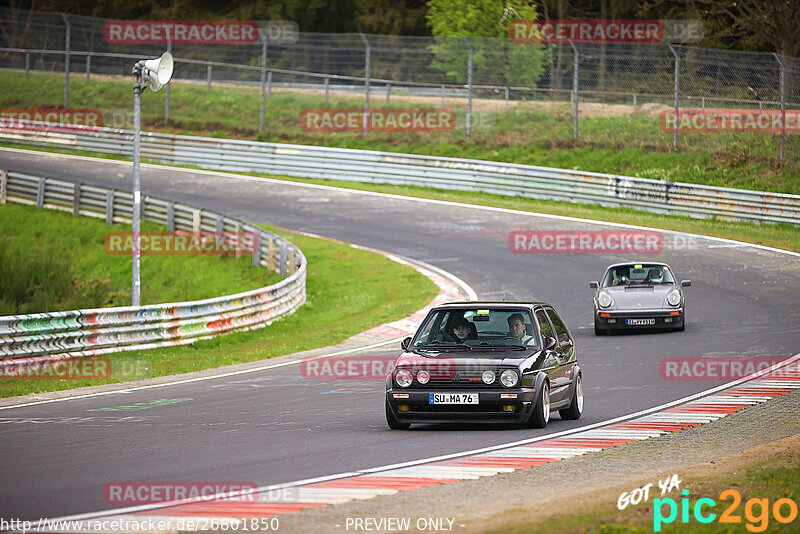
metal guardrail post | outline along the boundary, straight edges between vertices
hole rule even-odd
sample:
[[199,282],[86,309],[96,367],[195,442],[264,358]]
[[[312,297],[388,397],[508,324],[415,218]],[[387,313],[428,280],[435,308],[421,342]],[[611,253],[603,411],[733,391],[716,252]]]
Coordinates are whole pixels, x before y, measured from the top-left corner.
[[441,103],[440,108],[443,109],[444,109],[445,105],[445,85],[441,85]]
[[114,196],[115,190],[112,189],[107,191],[106,196],[106,207],[105,220],[107,224],[113,224],[114,208]]
[[224,219],[223,216],[218,216],[215,221],[215,242],[218,247],[224,242],[225,238],[222,234],[223,234]]
[[7,200],[8,182],[8,170],[0,170],[0,204],[5,204]]
[[82,183],[74,183],[73,186],[73,202],[72,215],[77,217],[80,213],[81,191]]
[[634,93],[633,96],[633,118],[636,119],[637,117],[637,94]]
[[26,80],[29,76],[30,64],[30,53],[26,53],[25,56],[25,74]]
[[679,121],[679,83],[680,57],[673,47],[670,43],[669,48],[675,57],[674,76],[674,96],[675,118],[675,123],[673,141],[673,148],[677,148]]
[[267,48],[268,44],[267,32],[260,30],[262,37],[262,47],[261,70],[261,96],[260,103],[259,126],[259,133],[263,132],[264,127],[265,105],[265,93],[267,53],[268,52]]
[[272,71],[268,71],[267,76],[267,98],[271,98],[272,86],[272,77],[273,73]]
[[166,215],[167,229],[168,232],[174,232],[175,226],[175,219],[174,214],[175,206],[175,202],[170,201],[167,205]]
[[193,233],[199,234],[201,230],[202,212],[200,209],[195,209],[193,213],[192,228]]
[[391,83],[387,83],[386,88],[386,106],[388,107],[390,103],[391,85]]
[[507,112],[509,105],[509,88],[507,85],[505,88],[505,109]]
[[467,74],[468,96],[468,102],[466,124],[467,135],[468,139],[471,139],[472,122],[472,99],[473,67],[473,49],[469,41],[467,36],[463,36],[464,40],[468,48],[468,70]]
[[579,97],[579,53],[577,48],[573,42],[570,42],[574,55],[573,82],[573,101],[572,105],[573,111],[573,141],[577,143],[578,137]]
[[253,266],[259,266],[261,262],[261,246],[259,242],[253,249],[253,250],[252,260]]
[[207,93],[210,92],[212,83],[212,71],[213,67],[210,63],[208,66],[207,64],[207,87],[206,89]]
[[91,65],[91,54],[87,54],[86,59],[86,81],[90,81]]
[[780,57],[775,53],[773,53],[780,67],[781,77],[780,82],[781,104],[781,139],[780,146],[779,161],[783,162],[784,158],[786,127],[786,106],[785,83],[785,66]]
[[71,33],[71,25],[68,18],[65,13],[60,13],[65,25],[65,74],[64,97],[64,108],[68,108],[69,94],[69,85],[70,63]]
[[46,182],[46,178],[42,177],[43,178],[39,178],[37,186],[37,191],[36,208],[42,208],[44,203],[45,186]]
[[363,33],[360,33],[361,38],[365,46],[365,74],[364,78],[365,96],[365,103],[364,107],[365,111],[363,118],[363,136],[368,137],[369,112],[370,108],[369,95],[370,91],[371,49],[370,45],[366,37]]
[[329,77],[326,76],[324,80],[324,104],[327,106],[329,102]]
[[278,270],[281,275],[286,275],[288,271],[287,266],[287,245],[285,241],[283,241],[280,246],[280,257],[279,261]]
[[[167,83],[166,88],[165,102],[164,121],[164,127],[168,126],[169,122],[170,111],[171,95],[171,84]],[[168,38],[167,48],[167,52],[172,53],[172,44],[171,39]]]

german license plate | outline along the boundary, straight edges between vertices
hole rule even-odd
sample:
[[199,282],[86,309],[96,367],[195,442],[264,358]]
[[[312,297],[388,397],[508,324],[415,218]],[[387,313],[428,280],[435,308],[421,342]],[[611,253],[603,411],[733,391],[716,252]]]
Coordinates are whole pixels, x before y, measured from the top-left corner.
[[636,326],[640,326],[655,325],[655,318],[646,318],[642,319],[627,319],[626,322],[627,325]]
[[442,393],[438,394],[434,393],[429,393],[429,404],[479,404],[479,395],[476,393],[464,394],[466,393]]

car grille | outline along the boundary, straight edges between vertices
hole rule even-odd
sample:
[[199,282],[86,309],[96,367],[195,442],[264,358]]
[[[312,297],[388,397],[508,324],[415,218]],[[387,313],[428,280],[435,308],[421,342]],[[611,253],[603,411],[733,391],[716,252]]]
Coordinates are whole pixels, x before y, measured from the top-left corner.
[[499,371],[494,369],[495,377],[495,382],[489,386],[482,381],[481,375],[488,369],[480,369],[478,370],[457,370],[447,373],[439,373],[431,372],[431,378],[428,383],[422,385],[415,381],[411,387],[415,389],[446,389],[455,388],[460,389],[474,387],[480,387],[484,388],[493,387],[500,387],[499,380]]

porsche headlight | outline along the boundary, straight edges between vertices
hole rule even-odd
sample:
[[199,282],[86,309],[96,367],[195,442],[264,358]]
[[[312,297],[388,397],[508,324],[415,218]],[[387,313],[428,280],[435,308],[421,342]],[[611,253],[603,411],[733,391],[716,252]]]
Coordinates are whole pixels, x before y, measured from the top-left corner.
[[401,369],[396,372],[395,376],[395,380],[398,385],[402,387],[409,387],[413,380],[413,375],[410,370],[405,369]]
[[518,376],[517,372],[511,369],[507,369],[502,372],[500,376],[500,381],[502,385],[509,388],[515,386],[518,381]]
[[613,302],[613,300],[609,294],[605,292],[601,291],[598,296],[598,303],[602,308],[606,308],[610,306]]
[[496,378],[494,371],[488,370],[487,370],[482,373],[482,380],[485,384],[489,385],[495,382]]
[[668,293],[667,298],[667,303],[673,306],[678,306],[681,301],[681,295],[679,291],[674,289]]

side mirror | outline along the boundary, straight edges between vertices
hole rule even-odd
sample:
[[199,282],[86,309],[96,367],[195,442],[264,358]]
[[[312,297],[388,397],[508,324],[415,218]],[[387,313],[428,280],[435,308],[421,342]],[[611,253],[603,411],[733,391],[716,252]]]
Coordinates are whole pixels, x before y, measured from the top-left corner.
[[411,343],[412,339],[411,337],[407,337],[401,341],[401,347],[404,351],[407,350]]
[[680,282],[681,287],[690,287],[692,283],[691,280],[681,280],[681,284]]
[[556,339],[548,336],[544,338],[544,350],[549,350],[555,347],[557,343]]
[[599,288],[599,282],[597,281],[590,281],[589,283],[589,287],[593,289],[595,289]]

